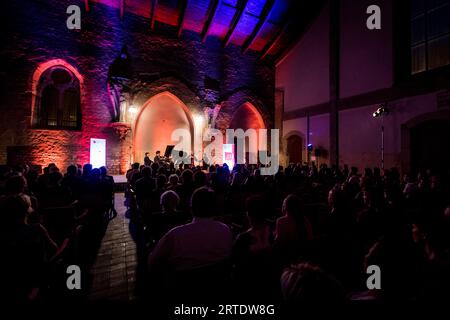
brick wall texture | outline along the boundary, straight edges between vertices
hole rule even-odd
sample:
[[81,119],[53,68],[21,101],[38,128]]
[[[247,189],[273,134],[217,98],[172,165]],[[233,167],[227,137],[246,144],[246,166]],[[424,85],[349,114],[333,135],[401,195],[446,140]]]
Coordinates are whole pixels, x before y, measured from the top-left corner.
[[[215,126],[223,130],[227,126],[235,110],[245,102],[251,102],[261,112],[267,128],[272,127],[274,104],[274,65],[259,61],[259,56],[252,52],[243,55],[240,48],[232,45],[224,49],[220,39],[209,37],[205,43],[201,42],[198,34],[186,31],[178,38],[175,31],[168,26],[157,24],[154,32],[150,31],[149,20],[126,12],[121,20],[118,9],[93,2],[89,12],[84,11],[83,1],[63,0],[22,0],[4,2],[0,11],[2,25],[2,46],[0,50],[0,97],[0,164],[24,162],[42,166],[54,161],[64,172],[67,165],[76,163],[83,164],[89,161],[89,138],[107,138],[107,167],[111,173],[118,174],[126,168],[132,151],[132,138],[120,139],[111,126],[113,119],[112,106],[107,87],[108,69],[125,44],[132,60],[132,71],[134,76],[141,74],[161,75],[144,85],[142,97],[149,97],[164,90],[172,92],[189,107],[200,109],[220,103],[222,107]],[[74,67],[83,78],[81,97],[82,130],[40,130],[32,128],[31,122],[32,110],[32,76],[39,65],[53,59],[62,59]],[[67,6],[77,4],[81,9],[81,30],[70,30],[66,28]],[[219,80],[219,91],[211,93],[205,86],[206,77]]]

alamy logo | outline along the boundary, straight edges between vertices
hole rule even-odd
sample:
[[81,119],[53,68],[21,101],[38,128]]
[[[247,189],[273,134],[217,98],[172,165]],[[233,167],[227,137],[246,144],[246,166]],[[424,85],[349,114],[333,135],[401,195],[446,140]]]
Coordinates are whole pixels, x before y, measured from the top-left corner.
[[[190,164],[191,160],[187,155],[193,154],[196,161],[203,161],[209,165],[214,165],[215,154],[220,154],[223,146],[223,141],[227,141],[228,144],[236,143],[236,164],[257,164],[258,160],[264,166],[260,169],[261,175],[273,175],[277,173],[279,168],[279,129],[270,129],[270,144],[272,152],[268,151],[268,129],[248,129],[245,131],[242,129],[226,129],[226,139],[224,139],[222,132],[217,129],[208,128],[203,133],[198,130],[198,133],[194,135],[194,151],[192,154],[191,145],[191,133],[185,129],[177,129],[172,132],[171,141],[178,141],[173,150],[171,155],[173,160],[176,164],[181,163],[185,163]],[[204,149],[203,142],[210,142]],[[248,159],[246,162],[246,155],[248,155]]]
[[80,290],[81,288],[81,270],[79,266],[75,265],[71,265],[67,267],[66,273],[69,274],[69,275],[66,281],[66,285],[69,290],[73,290],[75,289]]
[[375,265],[371,265],[367,267],[366,273],[371,275],[367,278],[366,285],[369,290],[377,289],[381,289],[381,270],[379,266]]
[[377,5],[371,5],[367,8],[366,13],[371,15],[366,19],[366,25],[369,30],[377,30],[381,29],[381,10],[379,6]]
[[69,30],[75,30],[73,29],[80,30],[81,28],[81,11],[79,6],[75,5],[71,5],[67,7],[66,13],[71,15],[67,18],[66,23],[66,25]]

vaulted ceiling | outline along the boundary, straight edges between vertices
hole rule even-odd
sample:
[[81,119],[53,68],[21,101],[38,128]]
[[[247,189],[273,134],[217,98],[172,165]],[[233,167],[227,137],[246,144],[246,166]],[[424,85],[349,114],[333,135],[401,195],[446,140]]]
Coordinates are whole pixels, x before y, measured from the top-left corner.
[[174,27],[176,36],[181,37],[185,31],[197,32],[204,43],[208,37],[216,37],[222,40],[224,47],[233,44],[241,47],[244,54],[250,50],[258,53],[261,59],[270,58],[279,59],[295,43],[312,20],[317,14],[325,1],[321,0],[84,0],[87,9],[96,2],[116,8],[121,17],[128,13],[136,14],[149,20],[149,31],[158,32],[162,23]]

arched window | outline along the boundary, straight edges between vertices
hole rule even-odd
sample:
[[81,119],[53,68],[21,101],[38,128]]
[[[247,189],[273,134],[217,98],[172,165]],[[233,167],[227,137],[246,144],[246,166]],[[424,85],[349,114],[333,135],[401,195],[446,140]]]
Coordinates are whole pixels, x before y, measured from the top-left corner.
[[79,129],[81,125],[80,94],[80,81],[74,73],[63,65],[55,65],[45,70],[40,76],[36,88],[36,100],[34,117],[33,121],[35,128],[62,129]]

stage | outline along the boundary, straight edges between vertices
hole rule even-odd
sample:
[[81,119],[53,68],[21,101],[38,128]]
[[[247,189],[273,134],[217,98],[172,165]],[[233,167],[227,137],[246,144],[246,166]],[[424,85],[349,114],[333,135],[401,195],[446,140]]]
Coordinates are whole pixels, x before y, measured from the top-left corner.
[[117,184],[124,183],[128,182],[127,181],[126,176],[124,175],[113,175],[114,182]]
[[126,186],[127,180],[125,175],[114,175],[111,177],[113,177],[115,185],[115,192],[122,192],[124,191]]

